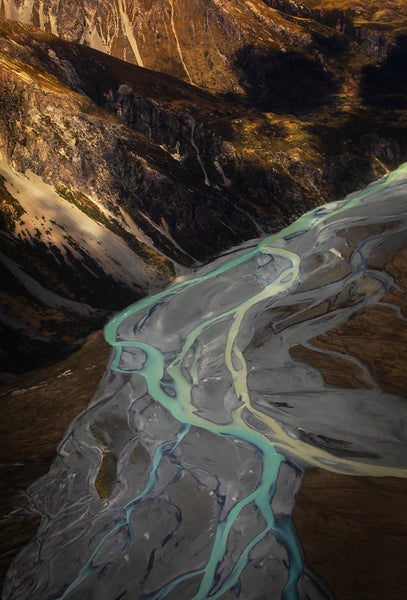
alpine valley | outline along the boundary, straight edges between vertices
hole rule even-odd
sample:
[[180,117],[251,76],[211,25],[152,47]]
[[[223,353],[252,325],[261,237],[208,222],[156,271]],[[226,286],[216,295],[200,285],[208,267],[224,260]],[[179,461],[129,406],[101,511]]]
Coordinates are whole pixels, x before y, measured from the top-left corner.
[[[151,329],[159,335],[168,320],[181,340],[177,323],[189,323],[201,335],[201,326],[187,310],[167,309],[165,287],[186,288],[193,273],[211,273],[210,261],[221,254],[233,261],[253,243],[295,224],[303,214],[339,200],[396,170],[407,158],[407,13],[405,0],[72,0],[0,0],[0,369],[3,452],[0,459],[4,475],[0,567],[4,573],[18,550],[33,536],[39,523],[20,512],[27,502],[23,490],[48,470],[56,447],[70,421],[89,404],[105,371],[109,350],[99,331],[115,313],[148,296],[159,294],[151,311],[158,315]],[[312,345],[304,333],[285,351],[299,370],[318,369],[321,398],[327,388],[372,390],[372,377],[384,394],[405,397],[407,356],[405,351],[406,275],[402,220],[394,211],[385,226],[370,206],[367,226],[363,202],[355,223],[334,231],[335,243],[327,236],[320,254],[305,245],[297,251],[302,280],[297,302],[256,313],[255,335],[246,348],[257,358],[280,322],[298,325],[344,309],[351,324],[336,319],[332,331],[316,328]],[[405,480],[353,477],[311,468],[293,516],[311,566],[321,574],[339,600],[373,600],[372,589],[391,590],[389,597],[398,598],[399,586],[392,572],[402,573],[399,548],[407,530],[400,499],[405,498]],[[345,462],[361,450],[356,441],[332,440],[324,426],[319,430],[293,427],[299,445],[334,450]],[[114,496],[115,479],[102,460],[103,473],[93,464],[97,505]],[[382,578],[366,576],[366,564],[376,565],[372,550],[389,535],[389,566]],[[98,444],[104,457],[116,432],[97,420],[87,450]],[[357,516],[341,518],[365,502],[375,514],[375,532]],[[186,299],[185,306],[201,306],[204,314],[212,292],[212,284]],[[370,274],[359,274],[358,251],[365,269],[364,243],[368,259],[386,282],[378,287]],[[268,286],[257,272],[270,260],[259,241],[254,271],[255,286]],[[230,286],[250,294],[244,268],[228,273]],[[217,351],[212,356],[226,356],[227,374],[237,374],[240,354]],[[325,557],[328,534],[344,540],[335,559]],[[352,555],[350,536],[357,530],[369,549]],[[383,291],[384,302],[365,316],[364,296],[377,300]],[[291,406],[283,402],[274,406],[276,421],[286,412],[291,427]],[[173,441],[188,466],[189,456],[183,446],[184,429]],[[363,458],[375,462],[373,433]],[[66,589],[68,594],[83,582],[80,570]],[[391,510],[398,524],[389,534],[387,520]],[[129,376],[122,364],[111,381]],[[390,191],[400,201],[399,175]],[[329,490],[336,492],[332,506],[325,509]],[[122,459],[115,447],[113,472]],[[363,347],[367,338],[374,345],[371,353]],[[325,463],[311,460],[306,465],[322,467]],[[339,290],[343,276],[350,290]],[[240,594],[237,582],[227,593]],[[102,384],[97,399],[107,398]],[[163,350],[163,365],[172,352]],[[312,243],[319,243],[317,226]],[[110,394],[108,373],[103,379]],[[380,235],[387,244],[375,243]]]

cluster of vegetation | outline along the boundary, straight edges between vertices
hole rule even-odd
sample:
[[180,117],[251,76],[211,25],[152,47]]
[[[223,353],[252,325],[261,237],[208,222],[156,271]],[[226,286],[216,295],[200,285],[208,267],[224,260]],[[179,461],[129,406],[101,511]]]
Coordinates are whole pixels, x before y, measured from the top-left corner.
[[95,486],[101,499],[105,499],[110,497],[117,482],[117,458],[110,453],[105,455],[104,454],[95,482]]
[[108,444],[103,433],[99,428],[97,421],[95,424],[90,426],[90,430],[93,436],[99,444],[101,444],[104,450],[104,453],[100,467],[95,480],[95,486],[100,498],[102,499],[109,498],[117,481],[117,457],[109,452],[107,452]]
[[16,223],[25,212],[25,211],[18,201],[9,193],[5,186],[5,178],[0,175],[0,229],[14,234]]

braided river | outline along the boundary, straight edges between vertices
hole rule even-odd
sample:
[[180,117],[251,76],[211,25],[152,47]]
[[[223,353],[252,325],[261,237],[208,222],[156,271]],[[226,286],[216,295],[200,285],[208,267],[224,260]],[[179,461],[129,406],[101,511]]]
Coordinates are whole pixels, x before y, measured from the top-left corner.
[[50,472],[28,490],[32,509],[44,516],[37,537],[16,559],[9,571],[2,598],[43,600],[204,599],[287,600],[334,598],[332,592],[307,566],[290,516],[307,466],[315,466],[344,474],[407,477],[406,401],[382,390],[364,363],[350,356],[365,382],[361,389],[329,388],[316,368],[292,360],[290,347],[303,344],[375,306],[395,283],[384,267],[389,256],[407,244],[407,165],[344,200],[316,208],[276,234],[242,244],[199,268],[158,295],[148,297],[115,316],[105,328],[105,338],[114,349],[110,365],[90,406],[70,425]]

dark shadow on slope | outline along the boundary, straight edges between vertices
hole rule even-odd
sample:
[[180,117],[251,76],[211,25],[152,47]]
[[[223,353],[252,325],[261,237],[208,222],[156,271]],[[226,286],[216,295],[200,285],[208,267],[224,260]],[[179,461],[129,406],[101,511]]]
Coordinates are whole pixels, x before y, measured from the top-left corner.
[[385,110],[380,107],[371,107],[365,106],[354,112],[344,119],[339,115],[332,115],[330,119],[326,117],[319,123],[314,123],[307,128],[310,134],[317,137],[320,150],[324,157],[325,191],[328,197],[339,199],[381,177],[388,170],[393,170],[407,159],[407,129],[402,119],[399,124],[390,110]]
[[325,25],[336,29],[340,31],[348,31],[353,29],[353,23],[349,10],[338,8],[313,8],[304,4],[292,2],[291,0],[264,0],[265,4],[279,11],[285,15],[309,19],[312,19]]
[[349,48],[350,42],[349,38],[345,35],[337,32],[334,30],[331,35],[325,35],[318,31],[312,32],[312,37],[314,45],[319,54],[323,55],[326,65],[332,59],[338,58],[341,59]]
[[379,66],[368,65],[363,70],[360,86],[360,92],[362,100],[367,104],[390,109],[407,109],[407,35],[397,37],[397,45],[392,49],[384,63]]
[[281,112],[290,112],[296,114],[304,113],[323,105],[329,103],[331,95],[337,91],[338,85],[330,73],[326,71],[318,61],[295,51],[282,52],[278,51],[264,51],[251,45],[247,45],[236,53],[234,65],[236,70],[240,73],[240,82],[247,92],[247,100],[251,105],[266,111]]

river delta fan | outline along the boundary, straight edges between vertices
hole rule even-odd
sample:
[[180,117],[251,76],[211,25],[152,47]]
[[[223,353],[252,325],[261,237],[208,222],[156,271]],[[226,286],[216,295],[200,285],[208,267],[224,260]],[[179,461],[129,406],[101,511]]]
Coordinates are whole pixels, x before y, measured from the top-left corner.
[[375,184],[340,201],[315,209],[276,235],[243,244],[202,267],[163,292],[143,300],[116,316],[106,327],[105,338],[116,350],[92,405],[74,421],[67,432],[50,472],[29,489],[32,507],[45,517],[35,540],[18,556],[9,571],[4,593],[5,600],[62,600],[171,599],[314,600],[334,598],[327,586],[307,568],[290,518],[306,467],[312,465],[347,474],[407,477],[405,420],[407,407],[400,397],[381,390],[364,365],[359,365],[366,379],[365,389],[328,388],[319,372],[308,365],[295,362],[289,353],[292,345],[306,342],[376,305],[394,283],[384,266],[387,257],[407,243],[407,164]]

